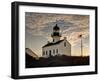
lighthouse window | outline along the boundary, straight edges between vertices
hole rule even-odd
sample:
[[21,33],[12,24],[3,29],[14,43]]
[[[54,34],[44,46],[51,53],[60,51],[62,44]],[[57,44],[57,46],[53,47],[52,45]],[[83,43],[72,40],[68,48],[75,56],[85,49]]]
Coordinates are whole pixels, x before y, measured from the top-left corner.
[[54,38],[53,41],[54,43]]
[[56,53],[58,53],[58,49],[56,49]]
[[66,42],[64,42],[64,46],[66,47]]
[[55,50],[53,50],[53,54],[55,54]]
[[45,55],[45,51],[43,51],[43,55]]
[[47,52],[46,50],[46,55],[48,55]]
[[51,56],[51,50],[49,50],[49,56]]

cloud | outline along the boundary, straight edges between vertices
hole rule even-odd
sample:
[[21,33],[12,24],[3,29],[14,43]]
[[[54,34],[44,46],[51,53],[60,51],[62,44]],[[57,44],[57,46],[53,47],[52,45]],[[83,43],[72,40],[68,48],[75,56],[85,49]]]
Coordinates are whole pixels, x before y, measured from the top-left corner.
[[64,14],[54,14],[38,13],[26,12],[25,14],[26,22],[25,20],[26,27],[26,31],[33,35],[34,36],[43,36],[44,34],[45,38],[48,38],[46,39],[51,40],[50,36],[52,32],[52,28],[56,25],[54,24],[58,24],[58,26],[59,26],[61,30],[62,36],[66,36],[71,44],[74,45],[78,44],[79,40],[78,35],[83,34],[83,37],[84,39],[88,37],[89,33],[89,16],[87,15],[74,15],[66,14],[68,15]]

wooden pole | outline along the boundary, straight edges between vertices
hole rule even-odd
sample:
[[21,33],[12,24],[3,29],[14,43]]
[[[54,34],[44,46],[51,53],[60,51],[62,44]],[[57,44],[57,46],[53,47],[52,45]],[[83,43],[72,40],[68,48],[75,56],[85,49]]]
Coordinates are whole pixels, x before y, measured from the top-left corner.
[[82,34],[81,36],[81,56],[83,56],[83,50],[82,39]]
[[81,44],[80,43],[81,47],[80,45],[81,52],[81,56],[83,56],[83,44],[81,43],[83,43],[82,39],[82,35],[83,34],[79,35],[79,37],[81,41],[80,40]]

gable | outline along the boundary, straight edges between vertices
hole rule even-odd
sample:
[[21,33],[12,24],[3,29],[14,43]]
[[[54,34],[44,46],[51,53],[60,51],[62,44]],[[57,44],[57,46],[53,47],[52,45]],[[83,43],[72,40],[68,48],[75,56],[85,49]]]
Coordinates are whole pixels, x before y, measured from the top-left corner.
[[64,41],[60,43],[64,46],[71,46],[71,44],[66,40],[64,40]]

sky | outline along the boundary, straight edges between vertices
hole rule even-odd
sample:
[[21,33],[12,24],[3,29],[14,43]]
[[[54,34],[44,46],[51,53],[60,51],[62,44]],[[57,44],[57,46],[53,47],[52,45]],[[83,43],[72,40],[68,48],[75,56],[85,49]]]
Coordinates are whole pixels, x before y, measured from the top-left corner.
[[59,26],[60,30],[60,32],[62,35],[61,39],[64,39],[62,38],[67,37],[68,42],[71,44],[71,55],[74,56],[80,56],[81,54],[81,39],[79,37],[80,34],[82,34],[83,48],[83,54],[84,56],[88,56],[89,54],[89,15],[72,14],[65,14],[43,13],[25,12],[25,48],[29,48],[35,53],[39,56],[43,55],[42,54],[42,46],[43,46],[49,41],[53,42],[52,41],[51,33],[53,32],[53,27],[57,24]]

